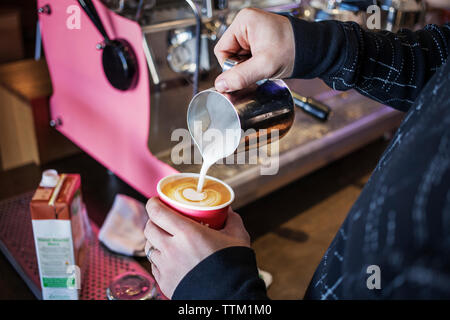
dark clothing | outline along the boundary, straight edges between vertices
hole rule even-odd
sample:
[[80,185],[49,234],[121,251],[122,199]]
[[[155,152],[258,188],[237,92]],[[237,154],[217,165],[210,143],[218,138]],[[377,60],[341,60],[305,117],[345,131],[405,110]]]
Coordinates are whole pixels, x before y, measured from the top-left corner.
[[176,289],[172,298],[175,300],[179,299],[212,300],[229,299],[240,300],[247,299],[256,300],[267,299],[266,291],[264,283],[258,276],[254,251],[246,247],[230,247],[219,251],[211,255],[202,261],[184,277]]
[[395,34],[386,31],[380,32],[371,32],[365,31],[356,23],[344,23],[336,21],[325,21],[317,23],[313,23],[291,18],[295,39],[296,54],[293,78],[312,78],[319,77],[324,80],[327,85],[337,90],[355,89],[365,96],[405,112],[410,108],[426,84],[438,68],[446,62],[450,48],[450,24],[441,27],[434,25],[428,25],[422,30],[414,32],[407,30],[403,30]]
[[[293,77],[302,78],[320,77],[330,86],[338,90],[355,89],[369,97],[408,113],[403,122],[320,263],[305,295],[305,299],[450,298],[450,64],[446,63],[450,46],[450,26],[428,26],[417,32],[403,30],[398,33],[364,31],[357,24],[329,21],[314,23],[291,19],[296,41],[296,53]],[[258,277],[254,253],[248,248],[232,247],[214,253],[190,271],[175,290],[173,299],[263,299],[267,297],[262,281]],[[380,268],[381,289],[370,289],[372,270],[367,268],[374,265]]]

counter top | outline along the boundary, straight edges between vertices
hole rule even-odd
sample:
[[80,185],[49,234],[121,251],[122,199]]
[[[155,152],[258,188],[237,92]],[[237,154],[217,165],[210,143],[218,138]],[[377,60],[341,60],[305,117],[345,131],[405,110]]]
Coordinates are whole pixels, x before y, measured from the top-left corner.
[[[347,212],[363,187],[387,143],[384,139],[377,141],[329,165],[255,201],[238,210],[252,238],[252,243],[257,255],[258,265],[263,269],[272,273],[274,281],[268,292],[272,299],[294,299],[301,298],[318,263],[345,217]],[[0,200],[12,197],[35,189],[40,180],[41,171],[50,168],[54,168],[61,172],[75,172],[81,174],[83,195],[90,219],[100,227],[103,222],[117,193],[126,194],[144,203],[146,199],[86,154],[82,153],[41,167],[29,165],[0,173]],[[4,256],[0,254],[0,299],[35,299],[32,293]],[[148,270],[149,265],[145,258],[138,262]]]

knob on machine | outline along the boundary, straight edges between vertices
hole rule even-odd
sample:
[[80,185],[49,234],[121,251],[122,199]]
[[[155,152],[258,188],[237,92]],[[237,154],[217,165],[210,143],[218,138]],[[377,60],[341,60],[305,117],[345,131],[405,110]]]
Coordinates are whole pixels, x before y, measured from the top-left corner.
[[100,47],[103,49],[102,58],[103,70],[108,80],[113,87],[119,90],[126,91],[136,84],[138,76],[138,71],[137,60],[133,50],[127,41],[123,39],[115,39],[111,40],[108,36],[101,20],[91,0],[78,0],[79,3],[99,32],[100,32],[104,39],[104,46]]

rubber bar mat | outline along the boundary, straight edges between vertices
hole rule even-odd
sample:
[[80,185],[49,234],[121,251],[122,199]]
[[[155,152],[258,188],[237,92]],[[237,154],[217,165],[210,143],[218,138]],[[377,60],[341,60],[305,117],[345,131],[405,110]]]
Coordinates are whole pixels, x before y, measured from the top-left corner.
[[[42,298],[40,282],[31,221],[31,215],[29,209],[29,205],[34,192],[32,191],[0,202],[0,249],[27,284],[33,293],[38,299]],[[97,236],[98,232],[98,228],[95,224],[91,222],[92,234],[88,241],[87,263],[82,276],[82,287],[80,293],[80,300],[106,300],[106,290],[112,280],[117,276],[126,272],[135,272],[147,275],[151,278],[152,284],[155,284],[153,277],[137,262],[132,258],[113,253],[103,246],[99,241]],[[158,289],[155,299],[166,299]]]

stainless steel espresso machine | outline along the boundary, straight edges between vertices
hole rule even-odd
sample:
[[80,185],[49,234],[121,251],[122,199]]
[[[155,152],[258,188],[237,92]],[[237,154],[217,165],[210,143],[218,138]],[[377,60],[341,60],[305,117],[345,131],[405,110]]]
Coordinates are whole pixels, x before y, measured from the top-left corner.
[[[132,90],[120,92],[111,87],[103,77],[100,63],[101,37],[90,23],[84,22],[84,29],[72,31],[54,27],[65,23],[66,7],[76,1],[64,0],[38,0],[46,54],[53,82],[57,84],[51,105],[53,120],[59,123],[59,130],[131,185],[146,195],[152,195],[154,183],[162,176],[174,171],[200,172],[200,164],[184,164],[174,160],[172,150],[179,142],[171,136],[175,129],[187,128],[186,117],[187,108],[195,92],[212,87],[215,78],[221,71],[213,52],[213,47],[240,9],[251,6],[274,12],[288,13],[314,20],[320,20],[311,10],[311,3],[289,0],[108,0],[94,1],[109,36],[128,40],[134,46],[139,68],[138,86]],[[293,94],[297,106],[294,124],[288,133],[278,143],[278,174],[263,175],[261,169],[265,164],[262,158],[240,164],[215,164],[207,173],[224,181],[234,188],[236,196],[234,207],[240,207],[277,189],[363,146],[395,128],[402,118],[402,114],[362,96],[355,91],[340,92],[329,89],[320,79],[286,81]],[[307,107],[311,101],[325,112],[326,116],[318,116]],[[75,76],[77,88],[73,85]]]
[[[424,1],[420,0],[311,0],[302,4],[298,11],[298,16],[304,19],[317,21],[324,20],[355,21],[365,28],[368,17],[376,12],[379,14],[380,22],[379,29],[395,32],[401,28],[416,29],[423,26],[424,22],[426,5]],[[371,10],[366,8],[375,4],[378,8]]]

